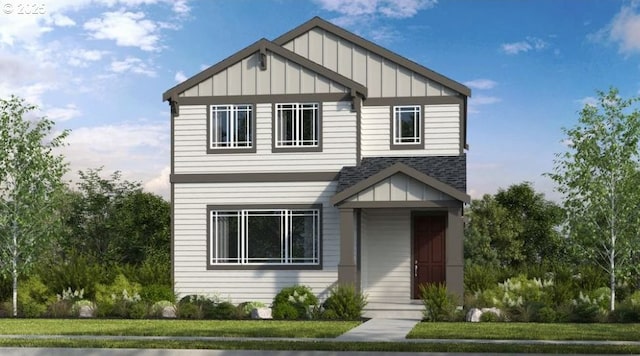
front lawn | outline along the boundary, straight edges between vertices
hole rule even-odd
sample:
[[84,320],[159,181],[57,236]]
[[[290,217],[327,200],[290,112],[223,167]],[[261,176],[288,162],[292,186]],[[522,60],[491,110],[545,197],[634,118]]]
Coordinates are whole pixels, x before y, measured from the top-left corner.
[[408,334],[407,338],[422,339],[511,339],[532,340],[536,339],[543,340],[605,340],[628,341],[640,341],[640,324],[609,324],[603,323],[581,324],[524,323],[457,323],[445,322],[439,323],[421,322]]
[[227,337],[276,337],[299,338],[329,338],[338,336],[360,324],[360,322],[348,321],[291,321],[269,320],[143,320],[117,319],[0,319],[0,334],[9,335],[100,335],[145,336],[194,336]]

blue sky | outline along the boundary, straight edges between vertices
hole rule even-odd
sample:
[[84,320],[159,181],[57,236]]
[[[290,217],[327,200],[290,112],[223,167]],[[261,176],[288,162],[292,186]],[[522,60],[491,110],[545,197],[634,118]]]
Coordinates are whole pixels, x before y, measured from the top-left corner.
[[120,169],[126,179],[141,181],[147,190],[169,197],[169,112],[167,103],[160,100],[163,91],[262,38],[273,39],[317,15],[472,88],[469,114],[468,189],[473,198],[527,180],[553,200],[558,198],[549,179],[541,175],[552,170],[554,154],[564,149],[561,127],[573,126],[583,105],[594,101],[595,91],[616,86],[624,97],[640,95],[640,1],[568,0],[396,0],[277,0],[192,1],[184,0],[73,0],[44,1],[44,7],[33,8],[26,2],[3,0],[0,9],[0,97],[16,94],[39,106],[42,114],[56,121],[58,130],[72,129],[63,152],[73,172],[103,166],[107,173]]

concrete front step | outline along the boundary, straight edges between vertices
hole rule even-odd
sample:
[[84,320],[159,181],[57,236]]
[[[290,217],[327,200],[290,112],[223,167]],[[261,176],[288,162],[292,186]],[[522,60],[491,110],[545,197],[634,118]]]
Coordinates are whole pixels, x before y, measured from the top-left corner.
[[423,316],[422,312],[424,308],[421,301],[415,301],[404,301],[403,302],[393,301],[383,302],[379,301],[369,302],[364,310],[363,316],[367,318],[398,319],[412,319],[421,320]]

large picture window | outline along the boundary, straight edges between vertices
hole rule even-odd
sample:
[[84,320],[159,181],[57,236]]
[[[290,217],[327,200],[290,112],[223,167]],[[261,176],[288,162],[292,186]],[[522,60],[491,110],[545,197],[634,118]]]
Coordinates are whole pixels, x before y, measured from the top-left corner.
[[393,106],[392,141],[392,145],[398,148],[415,148],[418,146],[423,144],[422,139],[422,133],[421,106]]
[[319,147],[320,137],[320,125],[319,104],[315,103],[302,104],[296,103],[291,103],[287,104],[275,104],[276,115],[275,122],[275,130],[276,134],[275,141],[275,147]]
[[211,265],[320,265],[320,209],[257,209],[227,210],[209,209],[210,231],[209,256]]
[[253,147],[253,114],[251,105],[212,105],[210,108],[209,145],[209,149],[240,149]]

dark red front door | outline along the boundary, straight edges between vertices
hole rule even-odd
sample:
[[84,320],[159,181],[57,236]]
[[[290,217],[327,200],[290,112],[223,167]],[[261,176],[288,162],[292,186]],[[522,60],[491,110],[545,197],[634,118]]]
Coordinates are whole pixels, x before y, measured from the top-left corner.
[[413,250],[414,259],[413,264],[413,299],[420,299],[419,285],[431,283],[445,283],[445,237],[446,227],[445,216],[414,216],[413,239],[414,243]]

